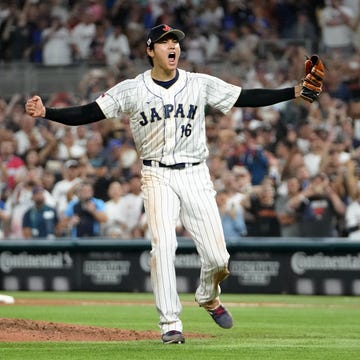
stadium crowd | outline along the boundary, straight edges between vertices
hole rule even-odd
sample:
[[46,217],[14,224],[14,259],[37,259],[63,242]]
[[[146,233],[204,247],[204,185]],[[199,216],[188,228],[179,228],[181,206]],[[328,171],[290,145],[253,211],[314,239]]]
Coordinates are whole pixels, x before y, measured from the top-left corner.
[[[76,93],[54,93],[47,100],[46,106],[62,107],[92,101],[105,89],[123,79],[136,75],[134,62],[145,61],[145,40],[146,32],[154,25],[167,23],[184,30],[187,35],[184,40],[181,67],[193,71],[211,73],[210,62],[229,62],[230,67],[224,65],[221,77],[226,81],[249,88],[291,86],[302,80],[305,56],[312,52],[319,53],[327,67],[323,91],[318,101],[313,103],[297,100],[262,108],[235,108],[226,116],[209,108],[207,112],[207,137],[210,154],[208,162],[217,192],[217,199],[227,241],[235,241],[241,237],[347,237],[357,240],[360,232],[360,2],[356,0],[313,1],[309,0],[236,0],[129,1],[121,0],[50,0],[0,1],[0,63],[30,62],[46,66],[65,66],[80,63],[91,65]],[[24,113],[24,95],[10,94],[8,98],[0,98],[0,174],[1,196],[0,205],[1,237],[7,239],[21,238],[106,237],[129,239],[148,236],[141,194],[140,164],[129,130],[127,116],[83,126],[69,127],[42,119],[34,119]],[[178,236],[188,236],[180,222],[177,229]]]

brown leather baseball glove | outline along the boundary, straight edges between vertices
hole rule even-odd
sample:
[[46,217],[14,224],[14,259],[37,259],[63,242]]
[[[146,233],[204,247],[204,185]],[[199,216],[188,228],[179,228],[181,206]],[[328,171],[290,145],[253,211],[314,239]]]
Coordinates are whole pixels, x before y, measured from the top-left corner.
[[305,77],[302,84],[301,97],[307,101],[312,102],[316,100],[322,91],[322,83],[324,78],[325,72],[325,67],[322,61],[319,56],[314,54],[309,58],[306,59],[305,64]]

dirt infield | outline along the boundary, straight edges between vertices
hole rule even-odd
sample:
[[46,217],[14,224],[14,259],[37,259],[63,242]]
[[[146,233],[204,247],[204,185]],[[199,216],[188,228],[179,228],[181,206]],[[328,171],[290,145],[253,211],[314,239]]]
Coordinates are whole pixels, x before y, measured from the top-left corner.
[[118,329],[76,325],[50,322],[19,319],[14,319],[0,318],[0,342],[42,341],[120,341],[143,340],[148,340],[159,339],[159,333],[154,331],[139,331]]
[[[19,319],[0,318],[0,342],[21,342],[28,341],[32,342],[47,341],[125,341],[148,340],[160,340],[160,333],[157,331],[144,331],[109,328],[60,323]],[[110,305],[120,304],[125,305],[125,302],[119,302],[67,300],[16,299],[15,305],[0,305],[0,313],[1,311],[1,306],[12,306],[21,305],[36,306],[51,305],[55,306],[68,305],[86,305],[95,304]],[[186,338],[203,338],[208,336],[201,334],[186,333]]]

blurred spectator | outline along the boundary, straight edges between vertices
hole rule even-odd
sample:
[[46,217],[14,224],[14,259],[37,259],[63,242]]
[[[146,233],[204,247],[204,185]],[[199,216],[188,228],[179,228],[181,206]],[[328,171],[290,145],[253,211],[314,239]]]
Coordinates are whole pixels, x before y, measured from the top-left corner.
[[30,43],[31,41],[29,52],[29,60],[36,64],[43,64],[43,32],[48,26],[49,22],[49,18],[40,16],[37,9],[31,19],[31,12],[29,16],[29,21],[31,24]]
[[226,2],[224,7],[225,9],[225,13],[222,20],[222,25],[224,30],[233,29],[239,27],[243,24],[247,23],[251,14],[251,8],[250,10],[252,4],[244,0],[231,0]]
[[68,21],[69,17],[69,5],[70,5],[68,1],[60,0],[51,0],[50,3],[51,3],[50,10],[50,14],[53,16],[57,16],[61,18],[64,23],[66,23]]
[[222,178],[224,174],[227,170],[227,163],[226,159],[219,155],[214,154],[210,154],[207,161],[209,167],[212,180],[216,191],[220,190],[224,188],[223,180]]
[[21,119],[20,124],[20,129],[14,133],[14,137],[16,141],[17,145],[17,154],[23,156],[30,148],[35,150],[40,149],[45,145],[45,141],[41,134],[38,127],[35,126],[36,120],[32,117],[24,113]]
[[[89,164],[91,166],[96,169],[100,169],[105,167],[106,157],[106,152],[103,146],[103,141],[102,136],[98,133],[97,133],[87,140],[86,147],[86,152],[84,155],[85,159]],[[99,172],[98,176],[100,176],[102,171],[103,170],[99,170]]]
[[321,28],[323,51],[329,54],[342,56],[347,54],[348,55],[352,53],[353,49],[352,45],[353,33],[351,26],[354,14],[350,8],[344,5],[342,0],[329,0],[319,14],[319,24]]
[[45,238],[50,239],[55,238],[56,235],[59,235],[57,228],[58,221],[56,211],[53,207],[48,206],[45,202],[45,194],[44,196],[45,189],[40,186],[35,186],[32,190],[32,199],[34,204],[25,212],[22,220],[23,234],[25,238]]
[[321,166],[321,172],[324,172],[329,178],[329,180],[335,190],[345,204],[348,204],[348,201],[355,196],[357,188],[356,169],[356,162],[350,158],[350,153],[342,152],[338,146],[336,140],[323,159]]
[[8,5],[6,14],[4,18],[0,24],[0,60],[7,61],[12,60],[10,46],[11,48],[11,36],[13,32],[17,26],[19,17],[21,12],[19,7],[17,3],[12,0]]
[[263,147],[258,141],[259,132],[255,130],[251,130],[249,133],[248,140],[246,144],[246,148],[244,153],[241,157],[241,163],[250,171],[253,185],[259,185],[263,180],[267,174],[269,169],[269,160],[264,151]]
[[[42,185],[46,191],[48,191],[51,195],[57,180],[56,176],[54,172],[45,168],[43,171],[42,178]],[[54,207],[56,206],[55,197],[54,199]]]
[[[311,177],[312,177],[319,173],[320,165],[322,160],[325,153],[329,148],[325,146],[325,142],[322,136],[318,133],[314,133],[310,145],[310,150],[304,156],[304,163],[307,168],[309,172]],[[326,135],[327,137],[327,130]]]
[[104,20],[104,18],[106,14],[106,8],[103,0],[90,0],[88,3],[88,5],[86,11],[90,13],[94,22],[98,22]]
[[[3,198],[1,198],[0,201],[0,239],[4,239],[5,237],[6,231],[8,224],[9,218],[9,214],[6,212],[5,207],[5,202]],[[4,193],[4,191],[1,192]]]
[[311,21],[309,16],[307,12],[301,10],[296,14],[296,18],[294,23],[290,25],[290,29],[288,28],[284,32],[283,37],[286,38],[291,39],[291,41],[296,40],[300,42],[298,43],[304,42],[304,45],[307,45],[307,41],[309,43],[308,50],[312,53],[317,52],[318,48],[318,38],[316,26]]
[[[296,22],[297,17],[298,13],[298,7],[295,1],[276,1],[274,7],[273,11],[276,16],[276,20],[277,30],[281,38],[289,37],[288,35],[289,31]],[[304,7],[304,2],[301,2],[301,7]]]
[[125,178],[129,179],[133,175],[132,170],[133,166],[136,166],[136,163],[140,161],[139,160],[133,141],[125,138],[124,142],[119,151],[119,155],[120,167],[122,170],[122,174]]
[[91,183],[84,181],[78,186],[77,193],[77,198],[71,201],[66,207],[63,219],[61,221],[61,228],[70,230],[69,231],[68,235],[76,238],[87,237],[94,237],[100,235],[100,225],[108,220],[105,210],[105,202],[94,197],[93,187]]
[[115,23],[112,27],[112,31],[106,38],[103,51],[105,55],[106,63],[109,67],[113,67],[119,69],[129,64],[130,49],[128,39],[122,28],[120,24]]
[[29,149],[24,155],[24,159],[27,170],[31,170],[35,172],[36,172],[36,176],[41,179],[44,171],[44,168],[40,161],[39,154],[35,149]]
[[66,161],[64,165],[62,174],[63,178],[57,182],[54,186],[52,191],[52,195],[56,202],[56,207],[57,215],[60,220],[63,218],[65,209],[66,209],[67,205],[71,199],[68,194],[70,190],[74,188],[81,182],[80,173],[80,165],[78,161],[73,159],[69,159],[71,160]]
[[92,134],[90,129],[88,129],[88,127],[84,125],[79,125],[81,126],[77,126],[75,130],[76,131],[76,135],[74,138],[74,143],[76,146],[86,150],[86,144],[88,140],[91,136]]
[[345,214],[346,208],[344,203],[336,192],[332,187],[327,176],[321,173],[313,177],[307,187],[297,195],[291,198],[288,203],[289,208],[296,210],[299,214],[300,237],[334,237],[339,236],[338,229],[337,230],[338,217],[343,217]]
[[43,64],[47,66],[60,66],[69,65],[73,63],[71,44],[70,33],[59,16],[53,16],[51,19],[51,25],[43,30],[42,34],[43,48]]
[[311,180],[311,177],[308,169],[305,165],[304,163],[300,164],[299,164],[294,170],[295,177],[299,180],[301,190],[304,190],[309,184]]
[[[98,68],[94,68],[86,73],[79,85],[79,90],[83,98],[91,101],[96,99],[102,93],[103,89],[106,85],[107,78],[108,74],[104,69]],[[88,131],[92,126],[87,126]]]
[[224,232],[225,239],[227,243],[235,243],[240,240],[241,237],[246,236],[247,231],[244,219],[244,215],[242,211],[233,204],[229,203],[229,199],[230,195],[228,191],[224,189],[217,192],[216,199],[220,214],[222,224]]
[[[344,80],[342,72],[338,69],[330,68],[327,72],[326,81],[324,81],[324,87],[331,97],[335,98],[333,102],[334,109],[327,109],[333,112],[335,116],[341,116],[341,111],[345,111],[345,107],[352,99],[352,94],[347,83]],[[337,101],[337,99],[341,101]]]
[[143,198],[141,188],[141,179],[139,175],[135,174],[128,180],[128,192],[123,196],[122,201],[125,214],[128,236],[133,236],[138,237],[138,233],[142,233],[140,222],[141,217],[143,212]]
[[6,186],[13,190],[15,187],[20,176],[25,173],[26,169],[25,162],[21,158],[16,155],[16,145],[14,141],[8,140],[3,140],[0,145],[0,152],[1,166],[0,168],[2,181],[6,182]]
[[145,24],[143,18],[144,14],[143,13],[143,5],[138,2],[132,2],[127,24],[126,29],[126,34],[128,38],[129,46],[131,50],[131,56],[136,59],[140,59],[144,57],[143,45],[144,39],[144,34],[146,33]]
[[231,201],[235,201],[235,199],[240,203],[245,194],[249,194],[251,193],[253,188],[251,179],[251,175],[249,171],[246,167],[237,165],[236,165],[230,170],[233,174],[233,188],[235,192]]
[[288,140],[284,138],[277,140],[277,142],[274,151],[274,155],[275,155],[278,162],[278,167],[281,174],[282,178],[286,178],[294,174],[291,174],[291,172],[289,168],[289,161],[292,157],[293,154],[296,150],[296,146]]
[[248,236],[265,237],[276,237],[280,236],[280,226],[275,208],[276,192],[272,181],[267,178],[266,177],[259,186],[255,187],[253,192],[247,195],[242,199],[241,203],[245,210],[245,220],[248,233]]
[[[37,172],[30,168],[20,175],[17,183],[15,187],[9,194],[6,200],[5,206],[5,210],[10,221],[6,236],[13,238],[23,238],[22,226],[22,222],[23,216],[26,210],[33,204],[32,199],[32,189],[37,185],[41,185],[41,178],[37,177]],[[53,199],[50,194],[45,194],[45,199],[46,203],[50,206],[54,204]]]
[[200,30],[206,33],[215,32],[221,30],[222,26],[222,20],[224,16],[224,9],[220,4],[218,0],[205,0],[202,5],[202,8],[197,20]]
[[73,57],[75,61],[83,61],[88,59],[90,54],[91,44],[95,37],[96,30],[96,26],[94,22],[94,17],[92,12],[90,8],[86,8],[80,15],[80,21],[71,29],[70,33]]
[[274,30],[272,26],[269,13],[270,7],[263,6],[258,3],[252,4],[252,13],[249,17],[249,22],[253,28],[256,34],[263,39],[269,38],[273,38],[274,34]]
[[118,178],[120,176],[123,170],[122,168],[121,159],[121,149],[123,145],[122,140],[118,139],[113,139],[111,140],[110,140],[107,146],[107,150],[106,165],[111,175],[116,177],[118,174]]
[[360,189],[357,185],[354,196],[349,203],[346,209],[345,216],[345,226],[346,234],[350,239],[355,240],[360,240]]
[[6,57],[11,61],[21,61],[23,62],[29,60],[30,53],[31,49],[31,28],[27,20],[26,13],[22,12],[18,15],[15,25],[8,30],[10,31],[7,47],[7,52]]
[[87,173],[90,173],[92,169],[94,174],[93,181],[94,196],[101,199],[105,201],[108,200],[107,188],[108,188],[110,181],[109,170],[106,165],[107,155],[105,148],[103,146],[103,141],[102,137],[99,133],[95,133],[88,140],[86,146],[86,154],[81,158],[83,163],[87,165]]
[[117,181],[113,181],[109,186],[108,193],[110,200],[105,202],[105,210],[107,217],[107,221],[101,225],[101,231],[103,235],[113,238],[128,238],[127,233],[127,228],[126,217],[124,213],[124,208],[122,205],[123,191],[121,183]]
[[64,127],[64,134],[61,139],[58,140],[58,144],[59,148],[58,149],[59,156],[61,159],[76,158],[74,159],[81,158],[86,152],[86,147],[76,141],[77,135],[76,130],[69,127]]
[[245,69],[250,69],[255,61],[256,59],[256,52],[260,39],[258,35],[253,31],[250,25],[245,23],[239,28],[235,34],[234,44],[230,51],[230,58],[233,63],[240,64],[243,66],[245,65]]
[[217,150],[217,144],[219,135],[218,132],[218,127],[215,121],[211,115],[207,115],[206,120],[206,132],[207,144],[209,151],[209,155],[214,154]]
[[159,1],[159,6],[157,10],[158,11],[157,15],[154,16],[154,26],[162,24],[173,24],[174,22],[174,15],[172,7],[168,1]]
[[106,61],[106,57],[104,52],[104,48],[106,40],[106,30],[107,32],[106,26],[104,22],[97,22],[95,25],[95,33],[89,47],[89,53],[88,60],[90,64],[93,64],[101,66],[101,65],[105,65]]
[[[132,1],[117,0],[113,0],[113,4],[109,10],[109,14],[108,16],[110,21],[118,21],[120,25],[125,29],[129,18],[132,6],[133,6]],[[152,6],[151,1],[150,3],[149,1],[148,7],[151,12]],[[155,1],[154,6],[157,5]]]
[[207,38],[200,32],[199,32],[197,28],[191,28],[184,40],[184,44],[185,54],[186,59],[190,64],[197,65],[204,65],[206,58],[207,42]]
[[278,195],[275,202],[275,208],[277,215],[278,220],[280,224],[280,230],[281,236],[286,238],[293,237],[297,237],[300,235],[299,230],[299,221],[298,214],[296,210],[288,206],[288,203],[291,198],[298,195],[301,190],[299,181],[296,177],[292,177],[285,180],[286,186],[286,192]]

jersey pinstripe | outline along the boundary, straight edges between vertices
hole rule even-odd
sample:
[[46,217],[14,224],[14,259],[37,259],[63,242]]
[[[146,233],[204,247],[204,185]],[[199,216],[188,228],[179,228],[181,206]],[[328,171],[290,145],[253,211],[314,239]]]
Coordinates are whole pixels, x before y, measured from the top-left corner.
[[208,155],[208,150],[206,144],[206,139],[204,118],[205,106],[209,105],[224,113],[228,112],[232,107],[240,94],[241,88],[227,83],[210,75],[187,72],[179,69],[179,79],[168,90],[152,82],[150,69],[133,79],[124,81],[116,85],[100,96],[96,101],[108,119],[118,117],[123,113],[128,113],[130,117],[130,126],[140,158],[159,161],[169,165],[181,162],[200,162],[205,160]]

